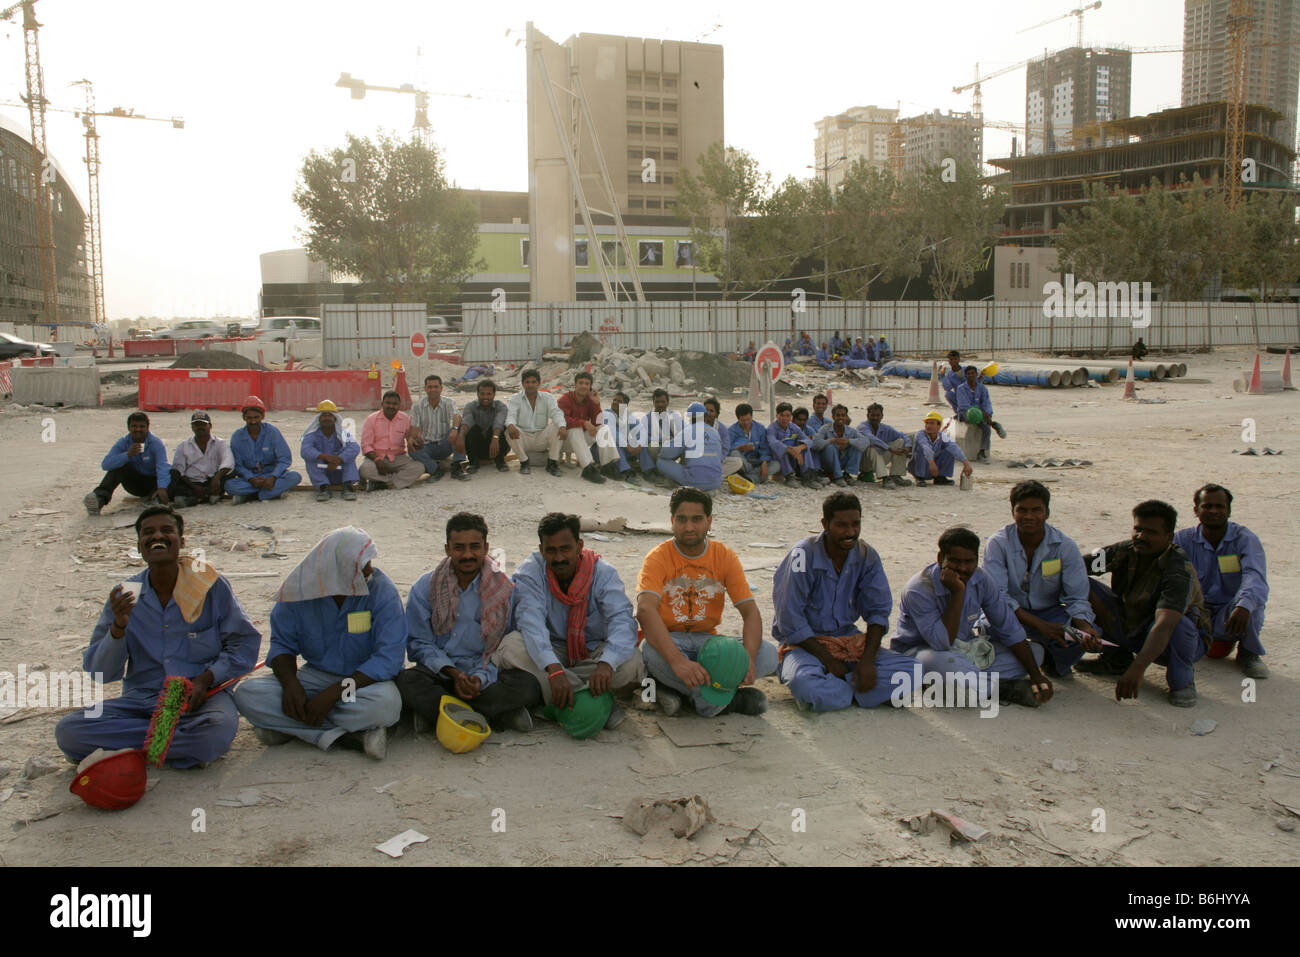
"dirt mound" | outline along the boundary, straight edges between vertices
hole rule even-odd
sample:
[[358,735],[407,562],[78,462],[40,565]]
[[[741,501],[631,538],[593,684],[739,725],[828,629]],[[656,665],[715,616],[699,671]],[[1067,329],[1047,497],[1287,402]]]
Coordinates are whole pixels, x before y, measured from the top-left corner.
[[729,359],[724,355],[690,351],[684,351],[674,354],[687,376],[712,389],[729,390],[736,387],[747,387],[749,383],[751,366],[749,362]]
[[177,369],[254,369],[266,371],[265,367],[236,353],[218,349],[195,350],[181,356],[168,368]]

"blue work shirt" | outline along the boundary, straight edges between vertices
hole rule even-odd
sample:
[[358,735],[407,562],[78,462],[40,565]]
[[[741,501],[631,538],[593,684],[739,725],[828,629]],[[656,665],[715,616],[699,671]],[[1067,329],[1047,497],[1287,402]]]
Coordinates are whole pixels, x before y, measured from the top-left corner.
[[811,341],[806,339],[800,339],[798,346],[798,354],[801,356],[806,356],[813,355],[815,351]]
[[722,423],[719,418],[715,420],[712,426],[718,434],[721,450],[722,459],[728,457],[731,451],[731,444],[730,428]]
[[830,352],[826,349],[817,349],[815,357],[817,362],[824,364],[831,364],[831,359]]
[[779,643],[796,646],[813,636],[842,637],[861,633],[857,623],[859,619],[887,629],[892,605],[890,589],[878,552],[860,540],[849,553],[839,573],[825,549],[826,532],[799,541],[782,561],[775,574],[773,584],[774,617],[771,634]]
[[850,351],[850,358],[857,360],[865,360],[869,359],[869,356],[865,346],[860,344],[855,344]]
[[325,454],[339,456],[346,462],[355,462],[360,453],[360,445],[354,440],[345,443],[340,432],[336,430],[332,435],[326,436],[319,428],[305,434],[302,440],[300,451],[305,464],[331,468],[326,463],[319,461],[318,455]]
[[843,349],[844,341],[838,337],[833,337],[830,341],[830,351],[833,353],[840,353]]
[[959,445],[944,433],[940,431],[932,442],[925,431],[921,430],[914,435],[912,448],[920,450],[927,463],[934,462],[937,455],[946,449],[958,461],[966,462],[967,458]]
[[246,426],[235,431],[230,438],[229,445],[235,461],[235,470],[239,477],[246,479],[269,475],[279,478],[288,470],[292,462],[292,454],[286,441],[277,428],[262,421],[257,439],[252,439]]
[[1206,604],[1216,609],[1226,605],[1245,608],[1251,614],[1264,609],[1269,594],[1264,550],[1257,536],[1245,527],[1229,521],[1224,536],[1216,549],[1205,538],[1200,525],[1179,530],[1174,537],[1174,543],[1184,550],[1194,566]]
[[[850,448],[864,451],[867,447],[869,441],[851,426],[845,426],[843,434],[836,433],[833,421],[821,427],[812,437],[812,450],[818,453],[830,445],[831,439],[848,439]],[[836,445],[836,452],[841,451]]]
[[419,578],[411,588],[406,603],[407,656],[413,662],[422,664],[437,673],[449,665],[479,680],[482,689],[497,681],[498,673],[496,665],[483,663],[484,643],[481,632],[481,604],[480,591],[481,575],[477,575],[463,591],[458,588],[456,620],[451,630],[444,634],[434,632],[431,620],[431,606],[429,600],[429,582],[434,572],[430,571]]
[[892,357],[892,349],[883,336],[877,346],[876,352],[878,360],[883,363]]
[[334,675],[351,675],[358,670],[376,682],[392,680],[403,667],[407,628],[400,594],[389,578],[380,569],[372,569],[367,595],[345,596],[340,607],[331,596],[295,602],[277,602],[271,613],[271,641],[267,656],[268,662],[283,654],[301,656],[308,664]]
[[626,444],[638,447],[658,447],[671,446],[679,437],[684,427],[684,420],[680,414],[670,409],[663,412],[650,411],[646,413],[630,425]]
[[170,483],[170,468],[164,443],[150,432],[144,442],[141,453],[134,456],[128,456],[128,451],[134,441],[129,434],[118,439],[100,464],[105,472],[129,465],[142,475],[154,477],[159,488],[166,489]]
[[103,682],[122,680],[124,695],[154,699],[162,689],[166,677],[177,676],[192,678],[209,669],[213,674],[212,688],[250,671],[256,663],[262,639],[237,600],[227,579],[220,575],[207,592],[199,617],[193,623],[185,621],[174,598],[163,608],[149,580],[147,567],[126,580],[141,583],[141,590],[128,619],[123,638],[113,639],[109,630],[115,616],[107,599],[82,660],[86,672],[103,674]]
[[964,419],[967,410],[975,406],[982,410],[985,420],[991,419],[993,411],[988,389],[983,383],[978,381],[973,391],[964,380],[954,391],[957,414]]
[[792,422],[788,427],[782,427],[779,422],[773,422],[767,429],[767,439],[770,450],[770,456],[772,460],[779,461],[787,448],[797,444],[803,444],[811,450],[811,440],[805,432]]
[[1046,524],[1044,538],[1035,549],[1032,569],[1028,568],[1028,558],[1019,537],[1016,526],[1013,522],[992,535],[986,543],[982,567],[1004,593],[1014,609],[1023,608],[1030,612],[1045,611],[1063,605],[1070,618],[1080,618],[1091,623],[1095,620],[1089,600],[1090,582],[1084,562],[1076,543],[1050,524]]
[[864,421],[856,426],[857,431],[866,439],[868,445],[885,450],[889,448],[890,444],[900,438],[904,440],[905,446],[909,450],[912,446],[912,438],[884,422],[880,423],[877,430],[873,431],[869,421]]
[[717,429],[702,423],[691,422],[671,446],[665,446],[660,457],[668,456],[671,460],[681,455],[686,473],[691,485],[706,490],[718,488],[721,484],[722,474],[722,443]]
[[815,413],[811,413],[808,418],[804,430],[807,435],[813,438],[824,425],[832,424],[833,419],[820,416]]
[[942,375],[940,381],[945,393],[951,400],[955,400],[956,391],[959,386],[965,383],[965,377],[964,373],[961,369],[953,370],[950,366]]
[[729,428],[729,449],[736,449],[738,445],[751,444],[755,447],[750,450],[737,452],[752,466],[757,466],[764,461],[770,461],[772,457],[770,449],[767,443],[767,432],[766,428],[751,418],[750,430],[746,432],[739,422],[732,424]]
[[[515,587],[511,594],[510,628],[521,632],[530,656],[540,669],[562,663],[556,650],[565,651],[569,607],[551,595],[547,577],[547,566],[540,552],[534,552],[518,568],[512,578]],[[636,649],[637,627],[632,608],[616,569],[602,560],[598,559],[588,595],[585,637],[589,658],[606,662],[615,670],[632,657]]]
[[[942,620],[951,594],[940,580],[940,565],[934,562],[912,578],[904,588],[900,600],[900,614],[896,631],[890,642],[891,650],[908,654],[926,647],[948,652],[952,644]],[[977,567],[966,584],[961,615],[954,640],[969,640],[974,636],[973,628],[983,612],[991,627],[988,638],[1007,647],[1026,641],[1026,634],[1015,615],[1009,600],[990,576]]]

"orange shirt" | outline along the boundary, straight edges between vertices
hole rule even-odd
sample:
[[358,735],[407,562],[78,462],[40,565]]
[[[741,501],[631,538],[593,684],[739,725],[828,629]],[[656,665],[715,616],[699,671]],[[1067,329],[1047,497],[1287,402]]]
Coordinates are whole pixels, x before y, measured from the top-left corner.
[[725,595],[729,595],[734,605],[754,600],[738,557],[730,548],[710,538],[705,553],[697,558],[683,555],[672,538],[651,550],[645,559],[638,579],[637,594],[649,593],[660,596],[659,612],[669,632],[716,633],[724,607]]

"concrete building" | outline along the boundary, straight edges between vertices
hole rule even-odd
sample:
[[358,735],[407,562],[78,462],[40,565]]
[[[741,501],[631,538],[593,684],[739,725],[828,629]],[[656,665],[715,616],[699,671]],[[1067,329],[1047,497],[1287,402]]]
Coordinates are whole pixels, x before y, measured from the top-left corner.
[[[1222,102],[1175,109],[1116,121],[1105,126],[1100,145],[1070,151],[990,160],[990,164],[1010,172],[1010,198],[1006,212],[1004,240],[1014,240],[1026,245],[1051,245],[1052,237],[1069,211],[1083,207],[1090,184],[1099,182],[1115,188],[1137,190],[1148,186],[1153,177],[1168,188],[1199,175],[1204,181],[1222,179],[1225,161],[1227,104]],[[1245,111],[1244,155],[1257,163],[1257,186],[1246,185],[1247,193],[1256,188],[1290,188],[1289,173],[1295,152],[1275,136],[1286,120],[1282,113],[1262,106],[1248,105]]]
[[[1279,140],[1294,149],[1297,120],[1297,97],[1300,86],[1300,0],[1253,0],[1253,24],[1247,36],[1246,102],[1262,104],[1284,114],[1286,123],[1277,131]],[[1181,105],[1188,106],[1231,99],[1229,39],[1227,24],[1230,0],[1185,0],[1184,19]]]
[[942,163],[945,159],[952,158],[963,164],[968,163],[978,168],[982,159],[982,126],[971,113],[941,113],[938,109],[929,113],[899,120],[903,135],[903,170],[909,170]]
[[1132,52],[1121,48],[1105,48],[1097,49],[1072,47],[1029,62],[1026,69],[1026,154],[1033,155],[1077,148],[1074,135],[1076,128],[1130,117]]
[[[27,126],[0,114],[0,279],[0,321],[25,329],[42,320],[44,309],[36,195],[33,176],[32,149]],[[94,320],[92,286],[86,260],[86,217],[83,205],[71,185],[69,173],[54,157],[50,157],[55,176],[47,186],[51,194],[59,324],[88,328]],[[58,337],[64,340],[81,340],[88,337],[83,328],[63,330]],[[48,339],[53,331],[43,325],[31,334]]]
[[873,167],[883,170],[890,169],[890,149],[891,137],[896,135],[899,110],[872,106],[854,107],[838,115],[824,117],[815,124],[814,156],[813,165],[816,171],[816,178],[825,180],[832,191],[836,189],[850,166],[859,159]]

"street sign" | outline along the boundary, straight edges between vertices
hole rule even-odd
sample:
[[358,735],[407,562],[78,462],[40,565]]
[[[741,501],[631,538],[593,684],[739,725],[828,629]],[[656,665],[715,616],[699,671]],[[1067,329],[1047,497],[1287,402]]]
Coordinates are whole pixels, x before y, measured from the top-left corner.
[[769,340],[756,354],[754,364],[756,369],[763,370],[765,363],[773,382],[778,381],[784,366],[784,358],[780,349]]
[[422,357],[426,350],[426,337],[424,333],[416,331],[410,338],[410,350],[413,357],[418,358]]

